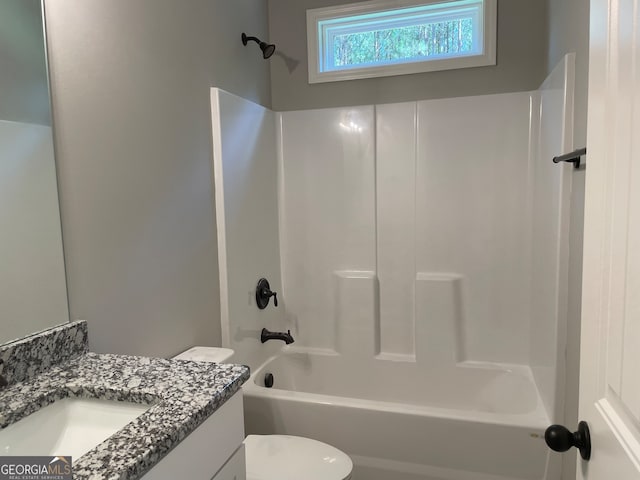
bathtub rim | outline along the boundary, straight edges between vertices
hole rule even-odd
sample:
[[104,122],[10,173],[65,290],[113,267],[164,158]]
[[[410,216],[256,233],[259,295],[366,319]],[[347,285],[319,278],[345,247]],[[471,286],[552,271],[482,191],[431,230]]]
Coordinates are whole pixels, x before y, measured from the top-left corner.
[[[293,391],[275,388],[267,388],[259,385],[255,382],[264,372],[267,366],[277,358],[293,353],[301,353],[301,348],[294,351],[288,351],[284,350],[270,357],[251,373],[249,380],[242,387],[244,395],[294,401],[305,403],[315,403],[353,408],[373,410],[406,415],[414,415],[446,419],[451,419],[476,422],[481,424],[520,427],[533,430],[537,432],[542,431],[550,425],[550,419],[545,409],[539,392],[532,375],[528,378],[533,382],[536,393],[536,408],[532,411],[520,414],[499,413],[453,409],[431,406],[425,406],[406,403],[373,400],[306,392]],[[307,353],[316,354],[320,353],[315,350]]]

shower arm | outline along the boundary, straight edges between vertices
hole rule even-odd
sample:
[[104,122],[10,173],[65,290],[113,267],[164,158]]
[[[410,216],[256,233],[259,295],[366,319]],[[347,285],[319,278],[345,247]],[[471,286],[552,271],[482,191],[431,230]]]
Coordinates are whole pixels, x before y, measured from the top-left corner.
[[250,40],[255,42],[258,44],[262,43],[261,42],[257,37],[251,36],[246,36],[246,34],[243,38],[243,40],[247,41],[251,41]]

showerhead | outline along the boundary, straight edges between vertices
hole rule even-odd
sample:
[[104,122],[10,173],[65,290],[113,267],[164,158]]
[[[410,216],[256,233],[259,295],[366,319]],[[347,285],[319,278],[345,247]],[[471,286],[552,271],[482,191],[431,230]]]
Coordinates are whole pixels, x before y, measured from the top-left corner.
[[273,44],[267,44],[263,42],[260,42],[260,47],[263,53],[263,58],[266,59],[270,58],[274,53],[276,49],[275,45]]
[[271,57],[275,51],[276,47],[272,44],[268,44],[260,40],[256,37],[248,36],[244,33],[242,33],[242,41],[243,45],[247,45],[248,41],[253,41],[257,43],[263,53],[263,59],[267,59]]

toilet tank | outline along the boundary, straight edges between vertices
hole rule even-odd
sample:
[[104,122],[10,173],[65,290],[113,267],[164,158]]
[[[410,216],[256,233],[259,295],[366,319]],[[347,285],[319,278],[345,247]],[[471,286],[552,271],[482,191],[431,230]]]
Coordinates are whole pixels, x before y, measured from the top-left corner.
[[228,362],[230,358],[233,354],[235,350],[219,347],[209,347],[195,346],[177,355],[173,358],[177,360],[183,360],[207,362],[220,363]]

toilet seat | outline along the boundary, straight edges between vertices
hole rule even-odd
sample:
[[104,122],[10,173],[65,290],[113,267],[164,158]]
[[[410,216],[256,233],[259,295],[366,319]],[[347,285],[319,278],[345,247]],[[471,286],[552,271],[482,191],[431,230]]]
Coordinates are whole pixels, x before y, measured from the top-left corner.
[[246,455],[247,473],[247,480],[350,480],[353,464],[349,456],[337,449],[327,444],[308,438],[284,435],[248,435],[244,442]]

